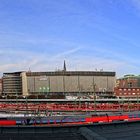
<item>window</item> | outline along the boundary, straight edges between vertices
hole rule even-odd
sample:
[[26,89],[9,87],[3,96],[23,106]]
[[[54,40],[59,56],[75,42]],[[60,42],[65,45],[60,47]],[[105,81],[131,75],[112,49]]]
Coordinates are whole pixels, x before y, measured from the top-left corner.
[[132,87],[132,83],[130,81],[128,84],[128,87]]

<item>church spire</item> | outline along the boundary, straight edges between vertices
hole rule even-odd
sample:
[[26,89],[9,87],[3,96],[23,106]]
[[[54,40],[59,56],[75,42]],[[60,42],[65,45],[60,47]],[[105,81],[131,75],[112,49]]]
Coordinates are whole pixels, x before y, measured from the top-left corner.
[[64,59],[63,71],[66,71],[66,64]]

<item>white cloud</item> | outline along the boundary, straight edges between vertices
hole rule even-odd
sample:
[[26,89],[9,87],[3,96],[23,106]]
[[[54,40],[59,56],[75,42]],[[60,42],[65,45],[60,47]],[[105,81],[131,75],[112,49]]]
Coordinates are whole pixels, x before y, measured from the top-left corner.
[[58,54],[53,57],[53,59],[57,59],[63,57],[67,57],[65,56],[71,55],[77,52],[82,48],[80,47],[76,47],[78,48],[74,48],[66,51]]
[[[66,60],[66,62],[68,66],[68,70],[94,70],[97,68],[98,70],[103,69],[109,71],[116,71],[119,75],[125,71],[129,72],[131,70],[138,70],[137,66],[135,66],[136,60],[132,58],[130,59],[129,57],[122,53],[114,51],[111,49],[104,48],[106,49],[104,49],[97,46],[93,46],[86,44],[81,44],[63,40],[59,39],[51,39],[47,38],[47,39],[26,38],[26,36],[23,40],[23,35],[22,35],[17,38],[23,42],[26,42],[29,46],[30,44],[34,45],[38,44],[43,43],[47,45],[48,43],[53,44],[54,44],[56,51],[54,54],[49,53],[47,50],[41,53],[36,51],[36,49],[29,50],[25,48],[13,49],[12,47],[4,48],[0,50],[0,59],[4,61],[0,61],[1,68],[0,66],[0,71],[1,73],[5,72],[16,71],[25,71],[29,70],[29,68],[33,71],[41,71],[56,70],[56,68],[61,69],[63,68],[63,60]],[[81,54],[81,51],[85,51],[87,52],[87,56]],[[37,47],[43,48],[45,46],[34,46]],[[113,56],[110,60],[108,56]],[[63,49],[58,47],[63,46]],[[49,49],[49,46],[45,47]],[[100,55],[95,55],[98,54]]]

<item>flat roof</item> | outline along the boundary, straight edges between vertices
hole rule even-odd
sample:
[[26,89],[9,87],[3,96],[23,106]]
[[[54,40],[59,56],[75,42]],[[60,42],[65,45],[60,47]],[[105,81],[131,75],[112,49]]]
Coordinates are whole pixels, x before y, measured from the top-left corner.
[[0,126],[0,132],[1,130],[0,139],[10,139],[11,137],[15,139],[25,139],[29,140],[30,139],[34,139],[38,140],[42,139],[57,140],[67,139],[68,140],[87,140],[91,139],[102,140],[112,140],[110,139],[117,140],[139,140],[140,138],[140,122],[138,121],[134,121],[136,122],[117,122],[105,124],[101,123],[99,124],[93,124],[74,126],[51,126],[53,127],[47,126],[31,126],[27,125],[15,126]]
[[83,76],[114,76],[117,74],[115,72],[111,72],[99,71],[56,71],[54,72],[26,72],[26,75],[29,76],[64,76],[62,75],[69,76],[78,76],[76,75]]

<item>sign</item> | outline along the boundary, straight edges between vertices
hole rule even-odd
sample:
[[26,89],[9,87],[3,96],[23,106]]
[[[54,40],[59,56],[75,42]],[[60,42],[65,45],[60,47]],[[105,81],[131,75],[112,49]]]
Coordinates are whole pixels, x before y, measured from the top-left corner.
[[42,76],[38,79],[41,81],[47,81],[49,79],[45,76]]

